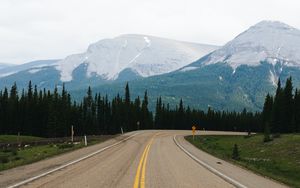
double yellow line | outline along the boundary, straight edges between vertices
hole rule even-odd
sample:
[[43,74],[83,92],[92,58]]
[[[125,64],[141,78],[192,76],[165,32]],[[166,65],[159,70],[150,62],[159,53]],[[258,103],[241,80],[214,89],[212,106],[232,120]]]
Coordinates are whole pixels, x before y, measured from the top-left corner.
[[151,139],[146,146],[146,147],[143,152],[142,156],[139,163],[135,178],[134,186],[132,187],[137,188],[145,188],[145,178],[146,168],[147,160],[150,148],[154,139],[154,137],[159,133],[156,133]]

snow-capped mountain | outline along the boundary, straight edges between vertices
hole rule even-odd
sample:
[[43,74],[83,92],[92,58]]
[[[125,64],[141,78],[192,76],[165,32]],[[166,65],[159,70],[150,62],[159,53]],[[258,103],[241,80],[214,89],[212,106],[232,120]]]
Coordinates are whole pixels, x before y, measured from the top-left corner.
[[[278,78],[284,83],[289,76],[292,76],[293,82],[295,88],[300,88],[300,31],[283,23],[267,21],[262,21],[248,29],[220,48],[201,58],[193,63],[173,72],[140,80],[130,81],[131,93],[141,95],[146,87],[148,89],[149,97],[154,100],[161,95],[163,100],[171,104],[177,103],[182,98],[185,103],[193,107],[205,109],[209,106],[215,109],[226,110],[243,110],[244,107],[250,110],[261,110],[265,97],[269,93],[274,93],[276,89]],[[119,88],[124,89],[121,86],[117,87],[110,86],[104,87],[102,86],[97,89],[102,93],[113,93],[122,92],[122,90],[111,91],[111,88]],[[152,85],[155,87],[148,87]]]
[[[241,65],[256,66],[260,65],[262,61],[270,63],[274,65],[280,63],[285,66],[300,67],[300,30],[297,29],[278,21],[263,21],[251,27],[247,30],[236,37],[221,48],[208,55],[208,56],[202,59],[201,64],[206,65],[218,63],[222,62],[226,63],[231,66],[234,70]],[[190,67],[197,65],[193,64],[187,69],[193,69]],[[200,62],[198,60],[198,65]]]
[[98,76],[107,80],[114,80],[118,78],[120,73],[125,70],[129,70],[142,77],[146,77],[156,75],[167,73],[178,69],[196,60],[217,48],[216,46],[192,43],[178,41],[143,35],[122,35],[112,39],[105,39],[90,45],[85,53],[71,55],[64,59],[58,62],[56,69],[60,72],[61,81],[68,82],[73,80],[73,71],[81,65],[86,65],[86,77]]
[[[39,61],[34,61],[26,63],[19,65],[5,64],[3,65],[7,65],[1,68],[0,69],[0,78],[3,77],[10,76],[8,75],[13,75],[20,72],[25,71],[32,72],[30,73],[38,72],[38,71],[50,66],[54,66],[54,65],[58,60],[37,60]],[[1,67],[1,63],[0,66]]]
[[[218,109],[241,110],[245,107],[249,110],[261,110],[266,93],[274,93],[279,77],[283,82],[288,77],[292,75],[294,86],[300,88],[300,31],[283,23],[267,21],[262,21],[248,29],[220,48],[214,46],[197,44],[177,41],[150,36],[140,35],[124,35],[111,39],[102,40],[89,46],[86,52],[69,56],[62,60],[54,62],[50,65],[44,66],[31,66],[16,73],[0,78],[0,87],[11,86],[15,80],[20,88],[26,87],[30,80],[39,87],[52,88],[56,85],[60,86],[64,81],[68,90],[72,92],[74,98],[80,98],[85,94],[87,86],[92,86],[94,92],[99,92],[113,96],[117,93],[122,93],[124,89],[124,81],[130,81],[130,89],[132,96],[143,95],[145,89],[148,89],[149,99],[155,100],[159,95],[167,102],[171,104],[177,103],[181,97],[189,106],[204,109],[208,106]],[[147,77],[143,79],[136,78]]]
[[218,48],[217,46],[184,42],[151,36],[141,35],[132,35],[122,35],[118,37],[110,39],[104,39],[90,45],[85,53],[71,55],[61,60],[49,60],[37,61],[11,67],[0,69],[0,88],[6,86],[10,87],[15,81],[20,88],[25,88],[30,80],[39,87],[53,88],[56,85],[62,85],[63,81],[67,85],[69,90],[77,89],[82,87],[93,86],[101,84],[134,80],[134,79],[167,73],[183,67]]

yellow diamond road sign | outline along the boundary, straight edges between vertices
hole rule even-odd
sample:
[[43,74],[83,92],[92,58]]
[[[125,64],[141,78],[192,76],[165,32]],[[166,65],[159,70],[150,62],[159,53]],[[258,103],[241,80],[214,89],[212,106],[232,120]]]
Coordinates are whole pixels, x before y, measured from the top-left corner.
[[196,126],[192,126],[192,130],[193,134],[194,134],[196,130]]
[[194,140],[195,133],[196,129],[196,126],[192,126],[193,139]]

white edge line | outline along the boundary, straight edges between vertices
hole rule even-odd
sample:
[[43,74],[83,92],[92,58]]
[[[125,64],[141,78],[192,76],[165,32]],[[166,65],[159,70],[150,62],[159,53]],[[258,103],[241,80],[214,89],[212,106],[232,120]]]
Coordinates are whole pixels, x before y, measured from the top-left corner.
[[6,188],[15,188],[33,181],[43,177],[47,175],[62,169],[74,164],[82,161],[104,151],[117,145],[135,136],[140,133],[136,133],[122,140],[111,145],[105,147],[88,155],[87,155],[76,160],[75,160],[63,165],[51,170],[36,176],[30,178],[13,185],[12,185]]
[[220,172],[206,163],[200,160],[189,152],[182,146],[180,145],[176,139],[176,136],[178,135],[174,135],[173,139],[176,145],[190,157],[199,164],[207,169],[211,172],[220,177],[229,183],[235,186],[235,187],[242,188],[246,188],[248,187],[231,178]]

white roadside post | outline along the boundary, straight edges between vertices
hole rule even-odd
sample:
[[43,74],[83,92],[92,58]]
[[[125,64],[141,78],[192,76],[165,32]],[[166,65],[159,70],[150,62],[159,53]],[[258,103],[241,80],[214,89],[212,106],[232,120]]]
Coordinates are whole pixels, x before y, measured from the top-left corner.
[[73,124],[71,127],[71,141],[73,144],[74,138],[73,140],[74,134]]
[[120,126],[121,132],[121,134],[125,133],[123,132],[123,128],[121,127]]
[[20,145],[20,132],[18,132],[17,140],[19,147]]
[[85,134],[84,137],[85,146],[87,146],[87,138]]

